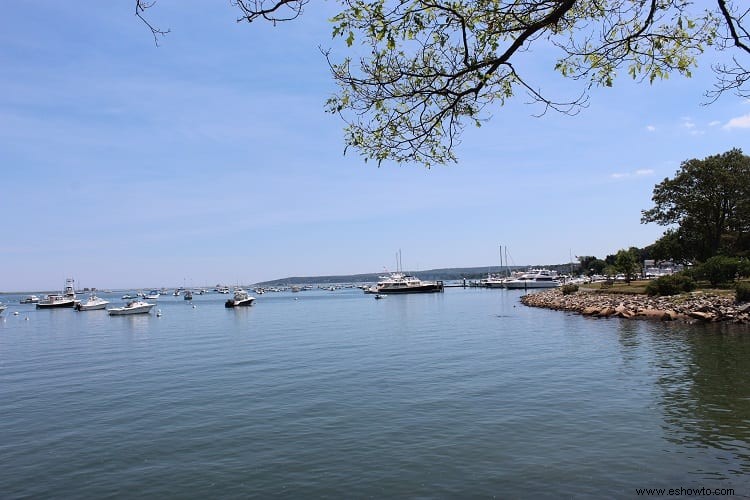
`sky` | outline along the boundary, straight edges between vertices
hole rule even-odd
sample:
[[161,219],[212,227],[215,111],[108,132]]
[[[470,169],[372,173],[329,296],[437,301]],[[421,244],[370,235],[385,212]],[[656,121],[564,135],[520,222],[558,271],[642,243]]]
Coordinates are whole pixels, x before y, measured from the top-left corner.
[[[336,2],[309,3],[303,17],[289,24],[237,23],[238,11],[227,2],[161,0],[146,13],[151,23],[171,31],[156,47],[149,31],[134,15],[135,0],[60,2],[30,0],[4,4],[0,33],[0,291],[57,290],[72,276],[81,287],[126,288],[247,284],[291,276],[341,275],[395,270],[398,251],[406,271],[453,267],[499,266],[501,245],[514,265],[564,264],[579,255],[605,256],[625,247],[649,245],[663,233],[664,227],[640,224],[641,211],[650,208],[654,185],[673,176],[683,161],[722,153],[736,147],[750,151],[750,104],[731,94],[706,107],[703,94],[714,82],[709,68],[717,55],[707,52],[691,80],[675,76],[652,85],[633,83],[624,73],[611,88],[593,90],[589,107],[574,117],[552,112],[540,117],[522,93],[492,115],[481,128],[467,127],[456,150],[459,163],[427,169],[421,166],[365,163],[354,151],[344,152],[342,121],[324,111],[325,100],[337,90],[319,48],[331,48],[334,58],[346,55],[346,49],[332,39],[329,19],[335,12]],[[549,94],[561,98],[575,96],[577,86],[549,71],[549,53],[527,53],[517,64]]]

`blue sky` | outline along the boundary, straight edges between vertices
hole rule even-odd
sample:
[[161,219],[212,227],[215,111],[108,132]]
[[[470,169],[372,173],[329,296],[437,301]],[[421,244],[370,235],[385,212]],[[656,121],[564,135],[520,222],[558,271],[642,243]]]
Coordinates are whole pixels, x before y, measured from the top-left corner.
[[[523,94],[493,112],[493,119],[481,128],[466,128],[455,165],[426,169],[420,166],[364,163],[354,152],[343,156],[342,122],[323,111],[325,99],[336,90],[318,46],[334,47],[334,57],[345,52],[330,38],[329,18],[336,3],[309,4],[304,19],[282,25],[236,23],[237,12],[227,3],[162,0],[147,14],[154,24],[172,30],[157,49],[147,28],[134,17],[134,1],[86,2],[23,1],[5,4],[0,22],[0,214],[0,291],[59,289],[68,275],[84,286],[104,288],[249,283],[295,275],[353,274],[393,269],[399,248],[406,270],[499,265],[499,245],[506,245],[515,265],[568,262],[570,255],[606,255],[631,245],[644,246],[658,238],[664,228],[640,224],[640,211],[649,208],[653,185],[674,174],[682,161],[746,147],[750,133],[750,104],[728,94],[711,106],[700,106],[712,81],[709,66],[716,54],[707,54],[693,78],[638,85],[621,76],[613,88],[594,90],[589,107],[574,117],[552,113],[537,119]],[[575,85],[549,72],[547,55],[530,53],[517,63],[551,94],[567,98],[576,93]]]

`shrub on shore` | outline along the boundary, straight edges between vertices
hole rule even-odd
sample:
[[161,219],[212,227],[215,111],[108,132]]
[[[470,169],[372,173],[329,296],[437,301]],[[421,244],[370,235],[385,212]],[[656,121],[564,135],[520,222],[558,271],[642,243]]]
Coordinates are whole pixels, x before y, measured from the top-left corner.
[[680,273],[661,277],[648,283],[646,287],[646,294],[650,296],[659,296],[676,295],[685,292],[689,292],[694,290],[696,286],[695,282],[693,279],[686,275]]
[[739,282],[736,287],[736,302],[739,303],[746,302],[750,302],[750,282]]
[[709,259],[695,268],[694,272],[697,278],[708,280],[713,287],[726,283],[734,281],[740,266],[740,260],[736,258],[721,255],[717,255]]
[[576,284],[566,284],[561,287],[562,294],[565,295],[569,295],[575,293],[579,290],[579,286]]

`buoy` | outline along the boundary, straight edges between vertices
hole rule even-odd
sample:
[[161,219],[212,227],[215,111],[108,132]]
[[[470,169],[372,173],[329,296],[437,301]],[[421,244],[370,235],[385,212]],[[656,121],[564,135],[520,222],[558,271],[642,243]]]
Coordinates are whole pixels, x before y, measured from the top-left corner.
[[157,309],[157,311],[156,316],[159,317],[163,314],[162,313],[160,309]]
[[196,305],[193,305],[192,308],[195,309],[196,307]]
[[17,312],[16,310],[13,314],[14,316],[18,316],[19,314],[18,310]]
[[28,321],[29,319],[28,315],[27,317],[26,315],[25,320]]

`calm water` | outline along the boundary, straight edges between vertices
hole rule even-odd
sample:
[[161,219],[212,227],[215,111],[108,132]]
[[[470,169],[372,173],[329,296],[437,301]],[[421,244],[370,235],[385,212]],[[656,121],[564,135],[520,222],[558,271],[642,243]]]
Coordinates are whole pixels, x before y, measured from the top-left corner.
[[194,307],[180,298],[168,297],[158,300],[163,316],[110,317],[101,311],[39,310],[17,303],[18,296],[0,297],[11,306],[0,321],[0,498],[35,497],[98,498],[111,497],[398,497],[421,498],[478,497],[634,497],[640,487],[733,488],[737,497],[750,497],[750,330],[713,328],[625,320],[599,320],[521,306],[520,291],[449,288],[444,294],[394,296],[378,301],[355,290],[263,294],[250,309],[225,310],[222,295],[195,296]]

